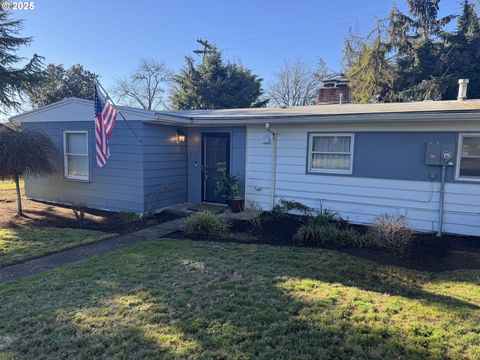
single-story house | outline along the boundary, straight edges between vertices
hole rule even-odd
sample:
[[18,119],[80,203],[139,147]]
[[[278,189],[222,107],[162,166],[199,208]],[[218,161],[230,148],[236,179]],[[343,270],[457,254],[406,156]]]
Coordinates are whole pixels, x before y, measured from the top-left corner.
[[247,202],[256,202],[268,211],[280,199],[296,200],[308,205],[329,207],[354,223],[371,223],[376,216],[383,213],[404,216],[417,230],[437,232],[441,223],[445,232],[480,236],[480,100],[444,101],[380,104],[340,104],[285,108],[263,108],[167,112],[118,107],[142,141],[137,140],[120,116],[110,141],[111,156],[105,167],[98,168],[95,161],[93,101],[70,98],[14,117],[22,127],[43,130],[53,139],[61,154],[57,160],[58,172],[51,176],[25,179],[26,196],[32,199],[63,204],[84,204],[89,207],[117,211],[144,212],[153,207],[158,209],[182,202],[198,203],[222,201],[215,193],[216,179],[222,168],[239,176],[243,193]]

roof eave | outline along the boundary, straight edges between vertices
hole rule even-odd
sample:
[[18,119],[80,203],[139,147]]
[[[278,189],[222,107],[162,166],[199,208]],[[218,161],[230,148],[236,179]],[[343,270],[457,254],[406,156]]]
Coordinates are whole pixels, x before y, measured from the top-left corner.
[[476,110],[462,110],[460,111],[409,112],[387,113],[370,113],[319,115],[298,115],[272,116],[230,117],[226,118],[212,117],[190,117],[177,115],[157,114],[155,120],[148,120],[144,122],[171,125],[198,126],[207,125],[215,126],[234,125],[249,125],[264,124],[268,122],[272,124],[299,124],[322,123],[363,123],[386,122],[400,121],[421,122],[446,121],[480,121],[480,111]]

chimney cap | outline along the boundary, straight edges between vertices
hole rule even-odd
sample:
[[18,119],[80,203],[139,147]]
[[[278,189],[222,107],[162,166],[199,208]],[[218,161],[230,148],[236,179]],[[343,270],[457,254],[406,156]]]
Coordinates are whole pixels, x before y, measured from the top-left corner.
[[459,85],[463,84],[467,84],[469,83],[469,79],[459,79],[458,82]]

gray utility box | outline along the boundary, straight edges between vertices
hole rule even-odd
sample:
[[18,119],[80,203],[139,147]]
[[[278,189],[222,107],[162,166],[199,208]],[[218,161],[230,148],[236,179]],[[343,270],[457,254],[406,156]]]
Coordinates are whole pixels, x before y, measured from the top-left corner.
[[[446,164],[452,166],[454,162],[455,148],[455,144],[447,143],[441,143],[437,141],[428,141],[426,147],[426,154],[425,163],[426,165],[439,166]],[[450,152],[453,156],[452,160],[451,160],[446,163],[442,160],[442,154],[446,152]]]

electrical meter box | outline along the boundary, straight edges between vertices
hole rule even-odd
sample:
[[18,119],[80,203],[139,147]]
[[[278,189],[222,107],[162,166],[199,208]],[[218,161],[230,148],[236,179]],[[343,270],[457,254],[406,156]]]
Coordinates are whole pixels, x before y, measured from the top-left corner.
[[425,164],[428,165],[434,165],[438,166],[441,165],[441,150],[442,146],[440,142],[429,141],[427,144],[426,149],[426,157]]
[[425,164],[428,165],[437,166],[446,165],[453,166],[454,162],[455,148],[455,144],[445,143],[441,143],[437,141],[428,141],[426,148],[426,153]]

